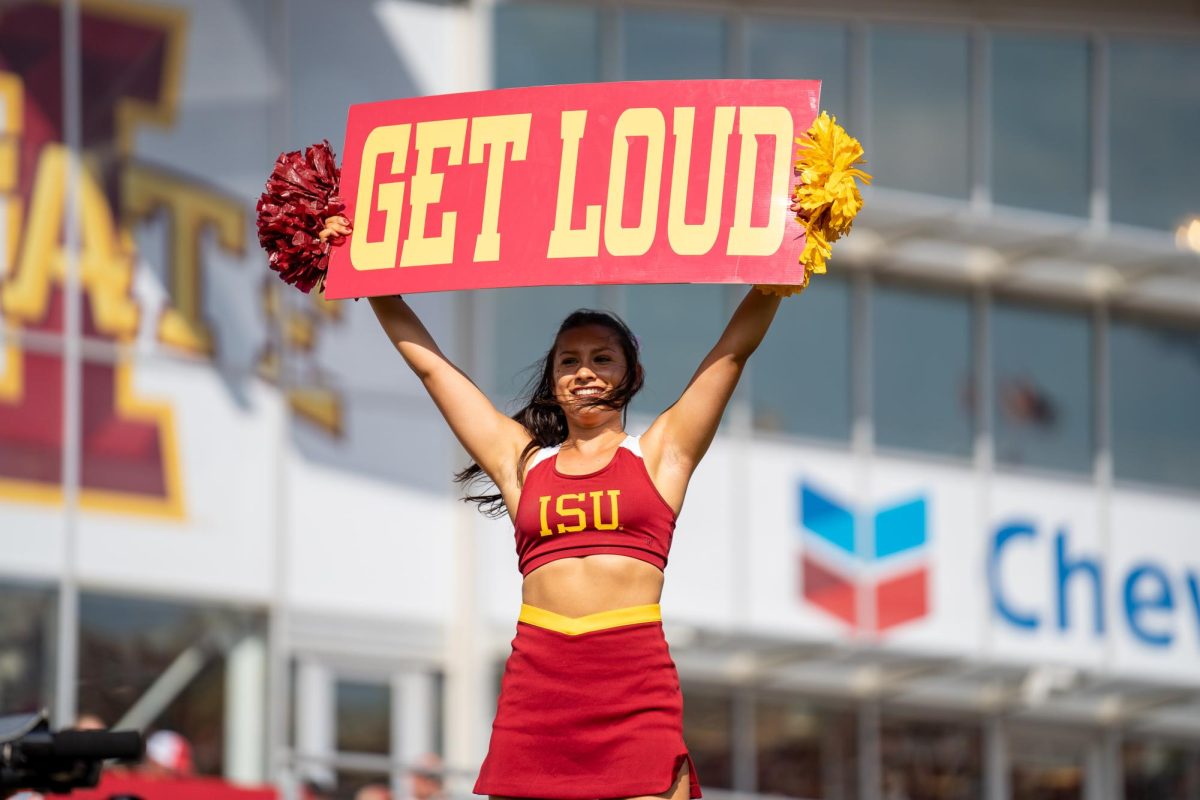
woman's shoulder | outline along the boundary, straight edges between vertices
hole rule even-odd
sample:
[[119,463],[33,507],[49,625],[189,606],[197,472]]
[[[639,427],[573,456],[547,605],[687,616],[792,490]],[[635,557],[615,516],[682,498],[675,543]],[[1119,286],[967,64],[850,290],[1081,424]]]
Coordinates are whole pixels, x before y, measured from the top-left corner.
[[535,449],[525,462],[524,467],[524,476],[526,479],[533,473],[534,469],[548,461],[552,458],[557,455],[560,449],[559,445]]

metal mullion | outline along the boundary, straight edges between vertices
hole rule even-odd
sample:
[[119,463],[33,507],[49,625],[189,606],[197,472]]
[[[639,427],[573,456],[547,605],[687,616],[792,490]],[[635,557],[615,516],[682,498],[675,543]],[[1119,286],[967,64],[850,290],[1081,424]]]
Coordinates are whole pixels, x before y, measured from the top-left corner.
[[624,79],[624,43],[621,35],[623,10],[618,6],[604,6],[599,11],[599,55],[600,59],[599,70],[601,81],[618,81]]
[[78,562],[79,490],[81,467],[81,437],[82,325],[80,296],[80,234],[81,204],[80,183],[82,148],[81,123],[82,111],[80,33],[80,0],[66,0],[61,5],[61,31],[64,140],[69,154],[66,181],[64,254],[65,270],[63,289],[64,302],[62,451],[63,541],[63,561],[59,584],[54,719],[57,727],[73,726],[77,710],[79,612]]
[[726,25],[725,78],[749,78],[748,37],[746,19],[743,13],[735,12],[723,15]]
[[1111,178],[1109,161],[1110,141],[1108,130],[1108,121],[1111,113],[1109,100],[1110,88],[1110,58],[1108,37],[1097,32],[1089,39],[1089,69],[1090,91],[1089,127],[1091,136],[1090,192],[1089,213],[1092,231],[1101,235],[1109,230],[1111,218],[1110,189]]
[[977,213],[985,213],[990,210],[992,201],[991,102],[990,34],[984,25],[974,25],[971,30],[968,38],[970,49],[970,79],[972,96],[970,117],[968,126],[971,152],[971,188],[970,201],[972,209]]
[[869,96],[870,92],[870,76],[869,31],[867,22],[860,18],[847,23],[848,103],[851,122],[866,153],[870,153],[872,137]]
[[[272,532],[273,563],[270,578],[270,598],[267,613],[267,657],[266,718],[264,750],[266,757],[265,771],[267,779],[285,784],[292,761],[292,749],[287,734],[292,725],[293,672],[290,667],[289,604],[287,585],[289,528],[292,518],[289,507],[289,460],[291,433],[294,418],[288,396],[291,379],[289,368],[286,307],[289,300],[280,294],[280,311],[274,333],[278,340],[279,369],[277,390],[280,414],[274,445],[276,470],[273,495],[275,523]],[[279,22],[269,40],[269,46],[275,49],[281,88],[275,112],[275,141],[288,141],[291,107],[291,87],[289,38],[291,21],[290,8],[286,0],[274,0],[274,16]]]
[[[851,447],[856,478],[855,495],[855,553],[866,562],[874,549],[874,536],[873,523],[866,511],[871,499],[871,476],[874,445],[872,386],[871,300],[872,280],[869,272],[860,269],[854,276],[852,290],[851,321],[851,400],[854,411],[851,432]],[[856,635],[869,639],[874,633],[876,620],[874,594],[861,585],[855,591],[855,607],[857,620]]]

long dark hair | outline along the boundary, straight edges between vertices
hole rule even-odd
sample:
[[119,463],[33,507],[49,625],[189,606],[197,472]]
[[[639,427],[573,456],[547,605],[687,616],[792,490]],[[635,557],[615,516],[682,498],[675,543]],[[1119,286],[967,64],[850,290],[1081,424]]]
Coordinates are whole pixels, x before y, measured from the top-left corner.
[[[608,312],[589,309],[578,309],[566,317],[560,326],[550,349],[542,359],[530,368],[531,376],[522,393],[523,407],[511,416],[529,432],[531,439],[522,452],[518,462],[518,483],[522,484],[526,464],[537,450],[562,444],[568,433],[566,417],[555,396],[554,360],[559,340],[565,332],[585,326],[601,326],[611,331],[617,338],[627,366],[626,372],[620,383],[604,396],[587,399],[586,404],[621,411],[624,416],[630,401],[643,386],[643,371],[640,365],[637,341],[628,326],[617,316]],[[508,511],[500,491],[488,492],[487,488],[496,489],[477,462],[472,462],[469,466],[455,474],[455,481],[464,484],[470,492],[473,487],[482,486],[482,492],[465,494],[463,501],[477,503],[480,513],[491,518],[503,517]]]

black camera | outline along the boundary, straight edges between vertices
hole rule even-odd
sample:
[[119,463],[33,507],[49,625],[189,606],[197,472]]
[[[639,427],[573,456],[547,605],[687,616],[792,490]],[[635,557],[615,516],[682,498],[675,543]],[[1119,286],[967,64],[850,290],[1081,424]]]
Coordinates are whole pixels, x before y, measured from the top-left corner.
[[67,730],[50,732],[47,712],[0,717],[0,797],[6,797],[15,790],[29,790],[53,793],[69,793],[72,789],[95,787],[99,781],[103,761],[111,759],[131,761],[140,759],[145,751],[141,733],[130,731]]

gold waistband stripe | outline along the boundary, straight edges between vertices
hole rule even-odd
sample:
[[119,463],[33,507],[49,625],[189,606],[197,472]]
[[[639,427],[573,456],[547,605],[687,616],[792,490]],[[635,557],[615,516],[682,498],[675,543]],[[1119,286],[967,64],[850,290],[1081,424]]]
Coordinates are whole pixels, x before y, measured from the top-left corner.
[[568,617],[550,611],[526,604],[522,604],[519,621],[532,625],[572,636],[616,627],[648,622],[661,621],[661,612],[659,603],[615,609],[579,617]]

